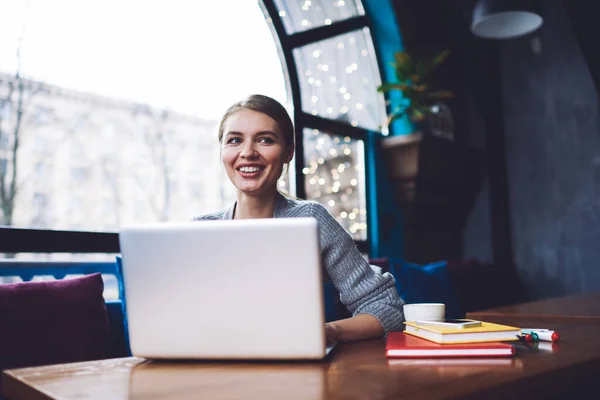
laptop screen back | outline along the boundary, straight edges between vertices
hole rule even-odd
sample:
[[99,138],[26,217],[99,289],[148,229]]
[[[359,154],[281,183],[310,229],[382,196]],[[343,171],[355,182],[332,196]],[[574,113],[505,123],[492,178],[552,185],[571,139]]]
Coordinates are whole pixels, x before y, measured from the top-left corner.
[[133,355],[148,358],[261,359],[312,359],[325,357],[325,348],[322,277],[317,220],[310,218],[202,221],[179,224],[166,223],[124,228],[119,236],[123,261],[123,275],[126,294],[130,342]]

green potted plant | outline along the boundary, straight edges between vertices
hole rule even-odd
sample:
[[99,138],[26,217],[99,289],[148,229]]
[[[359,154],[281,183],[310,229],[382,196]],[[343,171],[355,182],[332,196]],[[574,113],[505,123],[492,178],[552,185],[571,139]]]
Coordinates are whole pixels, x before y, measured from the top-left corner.
[[396,82],[385,82],[376,89],[380,92],[387,92],[400,91],[405,102],[391,110],[388,116],[388,125],[398,118],[406,115],[411,122],[418,125],[424,122],[427,117],[435,112],[435,106],[437,102],[446,99],[453,98],[453,93],[447,90],[435,89],[429,79],[433,71],[437,69],[450,54],[450,50],[444,50],[430,58],[417,59],[404,51],[396,52],[394,56],[395,60],[392,64],[395,69]]
[[[429,128],[427,131],[437,136],[444,136],[444,132],[448,130],[452,131],[451,122],[449,129],[445,121],[448,117],[449,108],[440,101],[454,97],[453,92],[436,88],[431,81],[432,74],[450,54],[449,50],[444,50],[430,58],[422,58],[418,59],[405,52],[398,52],[394,54],[395,62],[391,64],[395,67],[396,82],[385,82],[376,89],[380,92],[401,92],[403,101],[388,113],[388,126],[396,119],[406,116],[411,123],[413,130],[411,134],[391,136],[382,139],[381,144],[388,166],[390,178],[396,183],[399,201],[411,201],[415,195],[416,180],[419,170],[420,147],[423,136],[421,129],[425,125]],[[440,124],[442,129],[438,129]]]

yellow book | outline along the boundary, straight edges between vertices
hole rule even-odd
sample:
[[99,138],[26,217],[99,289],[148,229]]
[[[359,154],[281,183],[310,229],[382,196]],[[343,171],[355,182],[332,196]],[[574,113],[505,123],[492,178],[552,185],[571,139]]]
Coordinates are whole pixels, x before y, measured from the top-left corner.
[[481,321],[481,326],[465,328],[456,328],[425,325],[420,325],[410,322],[405,322],[405,333],[409,334],[441,344],[475,343],[480,342],[487,342],[508,341],[519,340],[518,336],[521,332],[520,328]]

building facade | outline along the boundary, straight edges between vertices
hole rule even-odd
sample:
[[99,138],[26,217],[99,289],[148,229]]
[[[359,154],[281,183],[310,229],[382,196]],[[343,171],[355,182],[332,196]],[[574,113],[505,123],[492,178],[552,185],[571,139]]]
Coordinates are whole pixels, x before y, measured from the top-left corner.
[[2,181],[0,222],[5,226],[68,230],[115,231],[125,224],[158,221],[186,221],[199,213],[219,209],[233,200],[233,190],[219,161],[219,146],[216,133],[217,121],[206,120],[144,105],[74,91],[8,74],[0,74],[0,177]]

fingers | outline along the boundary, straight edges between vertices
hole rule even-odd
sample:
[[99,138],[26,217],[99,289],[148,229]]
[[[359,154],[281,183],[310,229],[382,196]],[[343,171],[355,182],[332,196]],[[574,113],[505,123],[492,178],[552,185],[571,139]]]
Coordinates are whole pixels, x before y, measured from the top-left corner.
[[336,340],[337,332],[337,327],[332,323],[326,323],[325,326],[326,340],[329,341],[334,341]]

